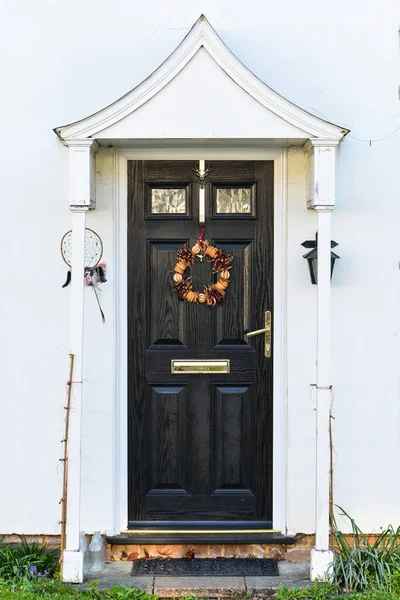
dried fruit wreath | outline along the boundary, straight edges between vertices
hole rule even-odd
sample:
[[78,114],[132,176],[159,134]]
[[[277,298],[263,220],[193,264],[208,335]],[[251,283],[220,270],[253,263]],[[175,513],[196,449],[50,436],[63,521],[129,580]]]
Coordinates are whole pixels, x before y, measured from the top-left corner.
[[[173,279],[175,283],[174,290],[179,297],[193,303],[205,303],[209,306],[214,306],[224,298],[229,282],[232,259],[231,255],[217,246],[213,246],[206,240],[197,240],[196,244],[191,248],[184,246],[180,248],[177,254],[177,262],[173,271],[174,272]],[[204,287],[204,292],[194,291],[192,287],[191,278],[184,275],[186,271],[195,261],[197,255],[201,259],[205,256],[211,257],[213,264],[212,273],[220,273],[217,282]]]

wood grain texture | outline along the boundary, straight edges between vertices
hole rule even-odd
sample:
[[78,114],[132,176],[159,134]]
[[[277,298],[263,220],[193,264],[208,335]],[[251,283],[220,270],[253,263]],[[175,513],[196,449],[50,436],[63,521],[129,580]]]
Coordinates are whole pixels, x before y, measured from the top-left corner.
[[186,342],[185,311],[179,311],[179,305],[176,301],[176,296],[173,291],[171,269],[171,264],[175,265],[176,254],[179,249],[187,240],[167,243],[163,242],[149,241],[148,249],[149,267],[148,273],[150,286],[148,296],[150,304],[149,318],[149,328],[150,336],[149,345],[168,345],[173,344],[185,346]]
[[250,457],[248,452],[251,434],[249,416],[251,410],[250,399],[250,385],[242,386],[233,386],[215,385],[212,404],[211,426],[212,436],[212,473],[214,481],[215,490],[239,490],[252,493],[248,486],[251,482],[251,469],[248,461]]
[[173,386],[152,386],[151,393],[151,409],[149,414],[148,435],[149,456],[150,460],[149,468],[151,491],[168,490],[185,492],[185,480],[187,453],[186,433],[187,429],[187,386],[177,385]]
[[250,347],[244,337],[244,332],[249,319],[249,283],[247,266],[252,250],[252,241],[246,241],[238,242],[218,239],[214,241],[224,250],[228,251],[233,257],[233,267],[229,281],[229,290],[224,301],[223,310],[217,311],[213,314],[214,328],[215,333],[214,340],[214,346],[223,345],[247,346]]
[[[177,249],[185,243],[192,245],[198,237],[198,181],[190,161],[129,161],[128,166],[128,416],[129,421],[128,476],[128,510],[130,523],[150,522],[186,524],[192,522],[215,523],[233,522],[244,528],[251,523],[270,524],[272,514],[272,360],[264,357],[262,336],[245,340],[244,331],[263,328],[265,311],[273,308],[273,162],[213,161],[206,185],[206,238],[231,252],[234,257],[230,286],[222,303],[214,308],[179,300],[173,292],[172,273]],[[254,219],[247,216],[222,219],[212,217],[213,187],[218,186],[254,186]],[[149,186],[186,185],[188,192],[190,218],[148,218]],[[171,375],[171,359],[230,359],[231,371],[229,375]],[[190,268],[194,287],[200,290],[216,278],[208,261],[197,262]]]

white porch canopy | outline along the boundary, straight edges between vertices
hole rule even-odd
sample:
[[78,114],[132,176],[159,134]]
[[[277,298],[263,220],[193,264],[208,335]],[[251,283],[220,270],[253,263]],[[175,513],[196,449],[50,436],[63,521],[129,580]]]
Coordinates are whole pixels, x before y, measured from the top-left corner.
[[[73,246],[72,269],[74,273],[84,273],[84,236],[87,210],[95,208],[95,153],[101,145],[124,148],[203,147],[243,147],[250,146],[271,147],[306,146],[309,158],[307,207],[318,212],[318,289],[317,312],[317,406],[316,437],[317,441],[315,547],[312,553],[311,577],[322,579],[333,556],[329,547],[329,411],[331,400],[330,360],[330,285],[331,215],[335,202],[335,155],[337,146],[348,130],[323,120],[301,109],[272,90],[247,69],[230,51],[202,14],[182,42],[164,63],[137,87],[109,106],[83,120],[55,129],[56,133],[69,150],[70,159],[69,190],[69,203],[72,214]],[[70,329],[71,352],[75,355],[74,384],[74,404],[71,411],[68,462],[67,546],[64,555],[63,577],[65,581],[82,582],[82,557],[79,549],[81,457],[80,459],[83,358],[84,277],[72,277]]]

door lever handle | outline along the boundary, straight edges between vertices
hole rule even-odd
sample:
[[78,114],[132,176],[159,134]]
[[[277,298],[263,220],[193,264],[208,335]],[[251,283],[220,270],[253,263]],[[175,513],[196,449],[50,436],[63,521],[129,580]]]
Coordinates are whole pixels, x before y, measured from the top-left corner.
[[246,337],[252,337],[257,335],[262,334],[267,332],[267,328],[263,328],[263,329],[252,331],[254,332],[245,333]]
[[245,334],[246,338],[251,337],[261,334],[265,334],[264,350],[264,354],[266,358],[271,358],[271,328],[272,330],[271,323],[272,319],[271,318],[271,312],[266,310],[265,317],[264,328],[250,332]]

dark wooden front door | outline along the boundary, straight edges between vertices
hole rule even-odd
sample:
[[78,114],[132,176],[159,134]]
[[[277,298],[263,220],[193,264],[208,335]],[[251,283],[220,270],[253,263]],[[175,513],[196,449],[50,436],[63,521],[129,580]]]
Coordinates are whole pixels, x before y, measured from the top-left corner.
[[[215,307],[180,300],[173,291],[172,271],[175,265],[177,250],[184,244],[192,246],[199,237],[199,182],[191,161],[129,161],[128,166],[128,298],[128,515],[130,527],[154,523],[178,526],[196,522],[226,525],[270,527],[272,518],[272,359],[264,356],[264,335],[246,339],[244,332],[264,328],[265,311],[273,311],[273,162],[248,161],[212,161],[206,181],[206,219],[205,238],[233,254],[230,284],[223,302]],[[230,374],[171,374],[172,359],[230,359]],[[197,260],[191,270],[194,289],[200,290],[215,280],[209,260]]]

